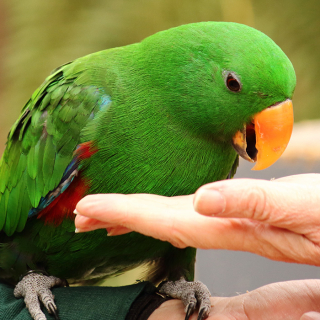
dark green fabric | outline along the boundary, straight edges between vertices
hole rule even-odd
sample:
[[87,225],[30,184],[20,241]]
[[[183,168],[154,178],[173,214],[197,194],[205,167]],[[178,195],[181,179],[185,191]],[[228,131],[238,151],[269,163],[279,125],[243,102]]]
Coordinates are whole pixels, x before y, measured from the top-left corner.
[[[56,304],[59,310],[59,316],[61,320],[124,320],[133,302],[139,295],[143,291],[152,292],[156,289],[150,282],[142,282],[134,285],[119,287],[74,287],[54,288],[52,291],[55,296]],[[13,294],[13,287],[5,284],[0,283],[0,320],[32,320],[28,311],[25,306],[23,299],[16,299]],[[52,320],[55,318],[44,311],[48,320]]]
[[173,298],[160,295],[159,294],[158,292],[154,292],[154,288],[152,293],[151,290],[143,290],[143,291],[135,300],[132,304],[130,309],[127,315],[125,320],[148,320],[150,316],[154,311],[156,309],[163,303],[168,300],[170,300]]

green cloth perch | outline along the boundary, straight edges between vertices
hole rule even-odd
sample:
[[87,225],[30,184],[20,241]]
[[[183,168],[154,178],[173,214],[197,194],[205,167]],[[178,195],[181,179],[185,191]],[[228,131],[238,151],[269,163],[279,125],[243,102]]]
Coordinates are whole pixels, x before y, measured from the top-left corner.
[[[56,301],[59,305],[59,317],[63,320],[112,320],[114,319],[121,320],[125,319],[132,304],[139,295],[143,292],[151,293],[155,291],[155,287],[150,282],[142,282],[134,285],[119,287],[99,287],[95,286],[89,287],[77,287],[55,288],[52,290]],[[30,314],[25,306],[23,299],[16,299],[13,294],[13,286],[0,283],[0,316],[1,320],[32,320]],[[52,315],[49,315],[45,308],[42,308],[48,320],[54,319]]]

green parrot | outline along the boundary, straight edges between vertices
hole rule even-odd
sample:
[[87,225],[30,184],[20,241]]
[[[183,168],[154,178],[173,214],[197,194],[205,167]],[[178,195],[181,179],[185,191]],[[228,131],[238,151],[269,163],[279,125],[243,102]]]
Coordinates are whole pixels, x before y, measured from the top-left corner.
[[[154,34],[138,43],[90,54],[57,68],[34,93],[23,109],[19,118],[12,126],[0,165],[0,280],[16,285],[15,296],[24,296],[32,317],[37,320],[45,319],[38,301],[38,293],[46,308],[57,317],[56,307],[50,292],[41,297],[44,287],[48,289],[54,285],[64,285],[64,278],[71,283],[93,284],[109,276],[121,273],[142,264],[150,264],[148,279],[156,284],[168,280],[161,287],[162,292],[175,297],[173,291],[196,291],[193,283],[196,248],[178,249],[170,244],[134,232],[116,237],[107,237],[106,229],[87,233],[75,233],[73,212],[78,201],[87,194],[104,193],[150,193],[168,196],[191,194],[203,184],[232,177],[238,165],[239,155],[256,164],[256,169],[262,169],[270,165],[281,155],[289,141],[293,125],[292,98],[296,82],[293,66],[281,49],[266,35],[245,25],[223,22],[202,22],[184,25]],[[210,309],[209,292],[201,283],[198,290],[205,292],[204,297],[194,292],[200,306],[198,319],[207,318]],[[182,299],[186,306],[187,318],[195,311],[194,297],[190,300]]]

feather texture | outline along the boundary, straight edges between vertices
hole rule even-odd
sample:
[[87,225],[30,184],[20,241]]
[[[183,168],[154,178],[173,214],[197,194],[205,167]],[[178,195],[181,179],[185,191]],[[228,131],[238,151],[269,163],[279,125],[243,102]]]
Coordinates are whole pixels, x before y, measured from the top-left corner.
[[4,230],[9,235],[13,234],[17,229],[22,230],[28,216],[28,212],[39,205],[41,199],[58,186],[66,168],[72,160],[74,151],[80,142],[80,132],[87,122],[91,120],[90,116],[100,110],[99,102],[104,95],[97,88],[90,86],[80,86],[74,83],[75,79],[74,75],[68,76],[68,69],[69,65],[65,65],[47,78],[45,82],[33,95],[24,108],[21,116],[12,127],[9,136],[6,150],[1,161],[0,205],[2,205],[1,218],[4,222]]

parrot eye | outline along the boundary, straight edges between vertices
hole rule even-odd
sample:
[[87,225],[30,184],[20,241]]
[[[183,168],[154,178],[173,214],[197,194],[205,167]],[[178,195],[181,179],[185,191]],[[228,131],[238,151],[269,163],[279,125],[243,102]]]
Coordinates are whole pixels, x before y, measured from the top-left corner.
[[231,73],[229,73],[226,78],[226,85],[229,90],[235,92],[239,92],[241,89],[241,85],[240,81],[236,78],[236,76]]

